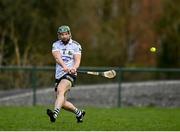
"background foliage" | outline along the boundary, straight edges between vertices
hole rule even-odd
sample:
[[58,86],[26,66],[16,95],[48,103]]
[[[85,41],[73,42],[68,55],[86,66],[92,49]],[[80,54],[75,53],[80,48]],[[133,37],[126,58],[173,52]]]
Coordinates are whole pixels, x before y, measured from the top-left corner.
[[[45,65],[54,65],[54,60],[51,54],[51,46],[53,42],[57,40],[57,28],[61,25],[65,24],[70,26],[72,31],[73,39],[77,40],[83,46],[83,51],[82,66],[116,66],[127,67],[142,66],[165,67],[180,67],[180,41],[179,37],[180,33],[180,2],[177,0],[153,0],[149,1],[145,0],[90,0],[92,1],[84,0],[34,0],[15,0],[0,0],[0,9],[1,13],[0,18],[0,65],[17,65],[21,66],[32,65],[44,66]],[[159,49],[157,53],[152,53],[148,51],[151,46],[155,46]]]

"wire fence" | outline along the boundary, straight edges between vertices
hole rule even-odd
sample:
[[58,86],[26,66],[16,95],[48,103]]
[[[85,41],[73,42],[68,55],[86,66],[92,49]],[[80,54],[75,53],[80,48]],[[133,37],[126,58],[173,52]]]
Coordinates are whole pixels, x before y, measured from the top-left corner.
[[[175,80],[179,82],[180,78],[180,69],[154,68],[131,68],[109,67],[82,67],[78,70],[83,71],[104,71],[113,69],[117,72],[117,76],[113,79],[109,79],[97,76],[88,76],[84,74],[80,74],[78,75],[78,79],[76,83],[76,85],[80,86],[83,85],[98,85],[94,87],[101,87],[100,84],[101,84],[105,85],[102,87],[110,86],[115,88],[112,95],[110,96],[116,96],[116,98],[114,102],[118,107],[122,106],[123,102],[123,101],[127,97],[122,97],[126,94],[121,92],[125,92],[125,88],[124,90],[122,83],[129,83],[131,82],[135,87],[136,82],[143,82],[150,81],[154,83],[153,81],[162,81],[162,80],[166,82],[169,80]],[[32,99],[28,101],[33,104],[31,105],[36,105],[38,100],[39,96],[37,96],[38,92],[41,92],[38,90],[44,90],[44,88],[53,87],[54,87],[54,74],[55,70],[54,67],[34,67],[30,66],[28,67],[6,66],[7,67],[1,66],[0,69],[0,93],[1,97],[6,97],[11,94],[6,91],[14,90],[25,91],[30,90],[32,94]],[[101,95],[104,96],[109,96],[111,91],[109,91],[109,95],[104,94],[98,94],[97,96]],[[84,98],[88,96],[92,96],[93,92],[91,95],[87,94],[88,95],[84,94]],[[98,92],[103,93],[104,91],[102,90],[100,91],[95,91]],[[103,99],[100,101],[103,102]],[[166,86],[161,86],[164,87]]]

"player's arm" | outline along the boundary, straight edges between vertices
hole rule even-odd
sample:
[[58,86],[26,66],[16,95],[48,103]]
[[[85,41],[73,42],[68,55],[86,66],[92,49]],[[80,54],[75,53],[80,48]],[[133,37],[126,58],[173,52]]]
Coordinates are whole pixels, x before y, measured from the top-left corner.
[[56,62],[57,63],[62,66],[65,72],[69,72],[69,69],[68,68],[63,61],[61,57],[60,51],[52,51],[52,54]]
[[74,65],[71,69],[70,72],[74,74],[76,74],[76,72],[80,65],[81,59],[81,53],[82,49],[80,44],[79,44],[75,47],[74,52],[75,52],[74,55]]
[[81,59],[81,54],[75,54],[74,57],[75,63],[73,67],[73,68],[78,69],[80,65]]
[[81,59],[81,54],[75,54],[74,57],[74,65],[71,69],[70,71],[72,74],[76,74],[76,72],[80,65]]

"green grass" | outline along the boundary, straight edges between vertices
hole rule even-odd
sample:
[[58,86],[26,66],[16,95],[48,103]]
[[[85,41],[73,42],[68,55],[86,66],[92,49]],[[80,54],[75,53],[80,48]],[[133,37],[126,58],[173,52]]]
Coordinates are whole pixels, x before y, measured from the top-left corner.
[[86,115],[83,123],[79,124],[76,123],[75,116],[71,113],[64,111],[63,110],[56,123],[50,123],[48,118],[46,114],[46,107],[37,106],[39,107],[0,107],[0,130],[28,130],[30,131],[35,130],[39,130],[41,131],[46,130],[50,131],[77,130],[85,131],[92,130],[106,130],[104,131],[113,130],[127,130],[125,131],[133,130],[138,131],[151,130],[162,131],[167,130],[171,131],[176,130],[180,130],[180,108],[123,108],[95,108],[89,107],[85,108],[87,114]]

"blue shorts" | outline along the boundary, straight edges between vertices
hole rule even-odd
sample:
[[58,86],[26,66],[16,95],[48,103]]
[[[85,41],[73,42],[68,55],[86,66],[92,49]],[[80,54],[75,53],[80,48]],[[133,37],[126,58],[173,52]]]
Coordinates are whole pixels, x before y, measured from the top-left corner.
[[55,91],[57,91],[57,88],[61,80],[64,79],[68,80],[72,83],[71,84],[73,88],[76,80],[76,77],[78,76],[74,75],[68,73],[66,74],[60,78],[55,80]]

